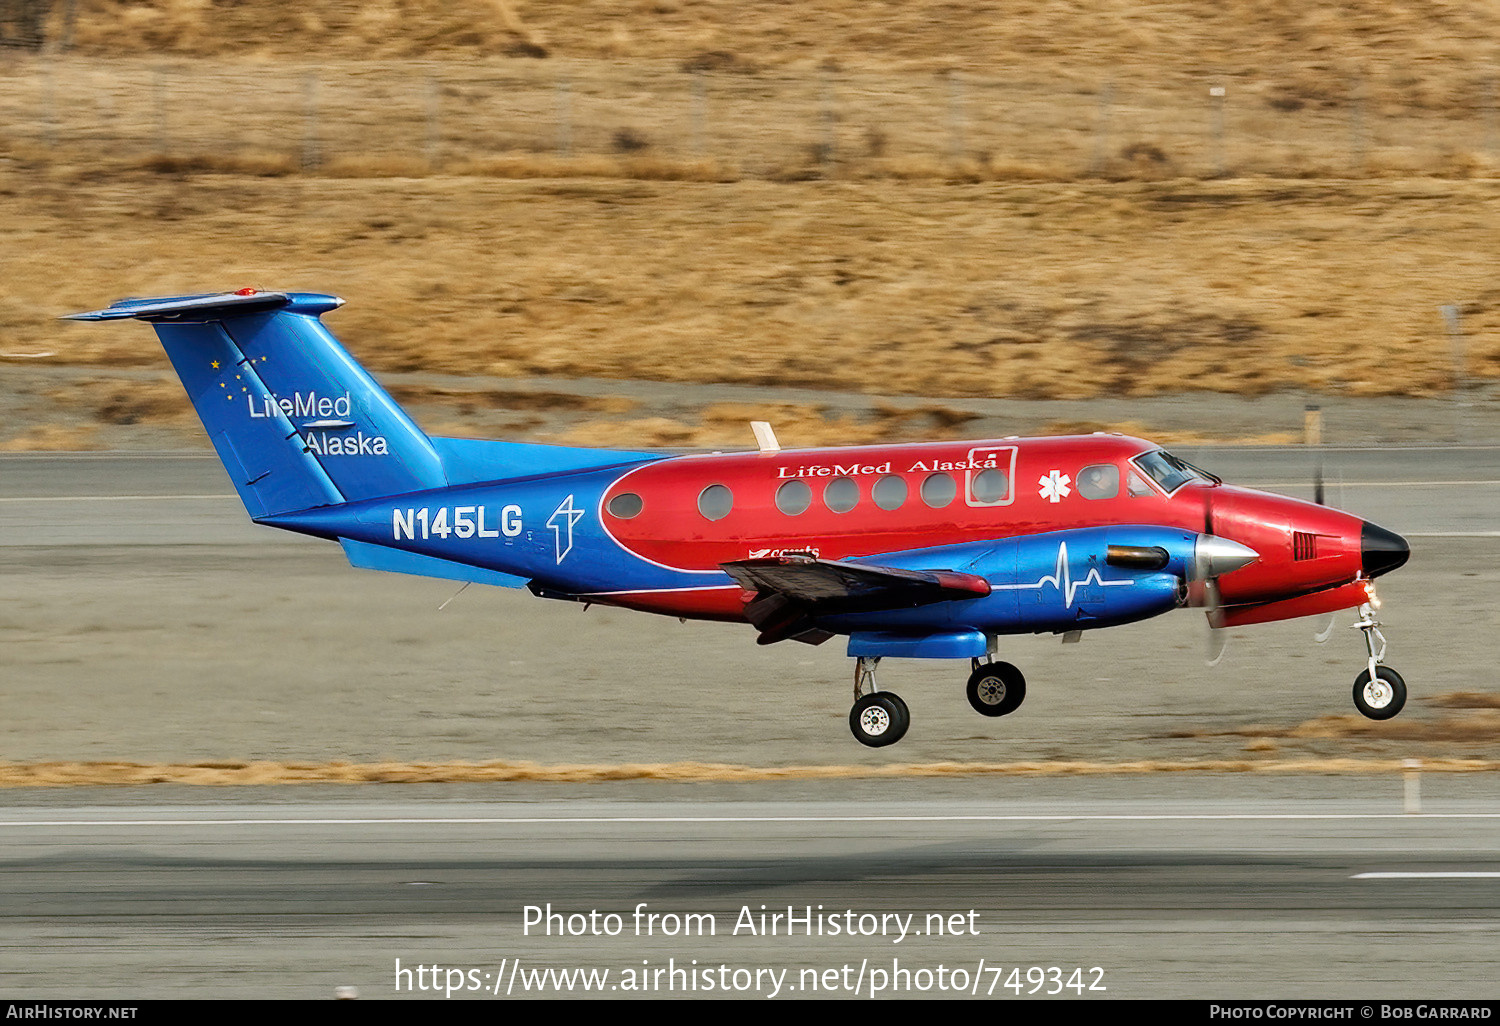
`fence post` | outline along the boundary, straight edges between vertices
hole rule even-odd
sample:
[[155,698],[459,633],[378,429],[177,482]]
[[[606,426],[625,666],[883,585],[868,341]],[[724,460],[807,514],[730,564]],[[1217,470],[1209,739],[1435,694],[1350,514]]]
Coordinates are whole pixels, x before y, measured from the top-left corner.
[[690,119],[690,129],[694,159],[703,160],[706,155],[705,128],[706,104],[706,93],[702,70],[695,69],[691,74]]
[[1215,176],[1221,178],[1228,175],[1227,167],[1225,133],[1225,107],[1226,87],[1222,85],[1213,85],[1209,90],[1212,106],[1212,131],[1215,142]]
[[434,77],[430,75],[425,78],[424,89],[427,128],[426,139],[426,159],[430,169],[438,170],[441,154],[441,101],[440,86]]
[[950,159],[956,163],[962,160],[966,149],[964,134],[965,127],[963,82],[958,71],[952,69],[948,74],[949,96],[949,141]]
[[1420,779],[1421,759],[1409,758],[1403,760],[1404,801],[1403,805],[1405,814],[1420,814],[1421,808]]
[[1497,132],[1497,83],[1493,70],[1485,81],[1484,132],[1484,151],[1487,157],[1493,161],[1500,158],[1500,132]]
[[821,72],[821,118],[822,130],[821,159],[825,174],[831,174],[837,155],[836,114],[831,72],[825,67]]
[[1453,370],[1452,386],[1453,396],[1453,417],[1455,441],[1462,443],[1465,437],[1464,394],[1467,388],[1465,349],[1461,323],[1461,311],[1458,305],[1448,304],[1440,307],[1450,339]]
[[62,30],[58,45],[59,52],[65,52],[71,48],[76,20],[77,0],[67,0],[64,17]]
[[556,149],[558,157],[565,158],[572,156],[571,83],[566,77],[557,80],[555,102],[556,124]]
[[1094,150],[1088,173],[1092,175],[1098,175],[1103,171],[1107,157],[1108,142],[1114,87],[1113,80],[1104,82],[1099,95]]
[[161,156],[168,155],[168,132],[164,90],[164,70],[161,65],[153,66],[151,94],[152,92],[153,121],[156,153]]
[[1356,73],[1352,81],[1350,111],[1350,150],[1351,170],[1357,173],[1365,171],[1366,166],[1366,134],[1364,122],[1364,82],[1362,74]]
[[1323,421],[1320,406],[1316,404],[1306,404],[1304,412],[1304,444],[1311,447],[1322,445],[1322,425]]
[[44,52],[40,59],[42,63],[43,81],[42,117],[44,145],[48,148],[54,148],[57,143],[57,132],[54,59],[51,55]]
[[317,72],[307,72],[304,81],[304,95],[305,127],[301,163],[302,171],[313,171],[320,167],[321,161],[319,131],[319,78]]

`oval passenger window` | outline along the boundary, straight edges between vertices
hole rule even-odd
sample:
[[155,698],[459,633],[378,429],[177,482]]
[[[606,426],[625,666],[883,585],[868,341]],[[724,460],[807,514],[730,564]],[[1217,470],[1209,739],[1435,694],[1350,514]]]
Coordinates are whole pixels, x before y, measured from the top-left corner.
[[974,476],[971,483],[972,501],[982,504],[995,504],[1005,499],[1008,493],[1008,482],[1006,473],[997,469],[986,469]]
[[729,488],[720,484],[715,484],[707,487],[701,492],[698,501],[699,512],[707,519],[711,521],[721,520],[729,514],[733,506],[733,495]]
[[812,489],[802,480],[790,480],[782,484],[778,489],[775,496],[775,503],[779,511],[789,516],[799,515],[808,509],[812,500]]
[[934,473],[925,478],[921,486],[920,491],[923,502],[931,508],[943,508],[952,502],[956,495],[956,483],[953,477],[945,473]]
[[888,475],[879,479],[872,490],[872,499],[879,508],[889,511],[900,508],[906,500],[908,495],[908,486],[903,478],[895,475]]
[[828,508],[834,512],[841,513],[849,512],[857,505],[860,497],[858,484],[850,478],[837,478],[829,482],[824,491],[824,501]]
[[637,493],[625,492],[614,496],[607,505],[607,509],[610,514],[620,519],[630,519],[640,514],[643,508],[643,500]]

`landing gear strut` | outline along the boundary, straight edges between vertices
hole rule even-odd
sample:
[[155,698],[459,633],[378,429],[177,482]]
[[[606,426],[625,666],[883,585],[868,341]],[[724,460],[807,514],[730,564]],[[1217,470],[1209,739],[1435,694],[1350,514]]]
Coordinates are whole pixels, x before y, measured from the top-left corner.
[[1374,616],[1372,604],[1360,606],[1360,620],[1353,625],[1363,632],[1368,654],[1367,667],[1356,679],[1353,690],[1354,704],[1360,713],[1371,719],[1382,720],[1394,717],[1401,711],[1406,700],[1406,689],[1403,678],[1393,669],[1383,664],[1387,643]]
[[970,705],[978,712],[985,716],[996,717],[1009,714],[1021,705],[1025,696],[1025,679],[1020,670],[1013,665],[1005,662],[995,662],[980,664],[977,658],[973,660],[973,671],[968,680],[966,692]]
[[909,710],[903,700],[894,693],[879,691],[875,681],[875,669],[880,657],[857,657],[855,666],[854,703],[849,719],[851,731],[859,742],[870,747],[884,747],[895,743],[903,737],[910,724]]

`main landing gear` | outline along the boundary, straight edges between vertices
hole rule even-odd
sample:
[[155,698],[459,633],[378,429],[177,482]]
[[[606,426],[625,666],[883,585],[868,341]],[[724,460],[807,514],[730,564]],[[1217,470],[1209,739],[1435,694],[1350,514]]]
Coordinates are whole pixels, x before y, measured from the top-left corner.
[[850,714],[850,726],[855,739],[868,747],[884,747],[895,743],[903,737],[910,724],[909,710],[903,700],[893,692],[879,692],[875,680],[875,669],[881,657],[857,657],[855,667],[854,704]]
[[[910,714],[905,702],[893,692],[879,690],[875,680],[875,669],[881,657],[857,657],[855,665],[854,703],[849,718],[851,731],[857,740],[868,747],[883,747],[896,743],[904,736],[910,724]],[[972,660],[973,670],[968,680],[966,691],[970,706],[985,716],[996,717],[1011,713],[1021,705],[1025,696],[1025,680],[1020,670],[1011,664],[1003,662],[980,663],[977,658]]]
[[1360,607],[1360,619],[1353,626],[1363,632],[1368,654],[1368,666],[1356,679],[1353,690],[1353,701],[1359,712],[1369,718],[1381,721],[1394,717],[1401,711],[1406,700],[1406,686],[1400,674],[1383,663],[1387,643],[1373,614],[1373,608],[1369,603]]
[[1005,662],[993,662],[981,664],[976,657],[972,662],[973,670],[967,682],[966,693],[970,705],[982,715],[993,717],[1006,715],[1016,710],[1023,702],[1025,695],[1025,678],[1017,667]]

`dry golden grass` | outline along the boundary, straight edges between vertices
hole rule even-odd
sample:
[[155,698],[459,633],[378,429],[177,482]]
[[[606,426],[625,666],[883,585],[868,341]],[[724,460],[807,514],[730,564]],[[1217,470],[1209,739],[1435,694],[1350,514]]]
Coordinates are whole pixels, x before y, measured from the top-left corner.
[[[620,781],[684,783],[931,777],[1129,775],[1155,773],[1285,773],[1394,774],[1406,770],[1401,758],[1282,758],[1149,760],[1112,762],[1061,760],[1030,762],[948,762],[877,765],[823,765],[757,766],[693,762],[598,764],[544,764],[528,761],[409,763],[287,762],[223,760],[191,763],[85,762],[0,763],[0,787],[135,786],[158,784],[225,786],[313,784],[450,783],[602,783]],[[1426,772],[1474,773],[1500,771],[1500,760],[1441,757],[1422,760]]]
[[617,396],[589,396],[551,391],[523,391],[492,389],[472,389],[423,385],[398,384],[388,387],[389,393],[400,403],[436,403],[462,415],[480,409],[515,411],[578,411],[616,415],[630,412],[639,405],[633,399]]
[[91,425],[69,425],[47,424],[0,438],[0,451],[11,452],[38,451],[83,451],[104,448],[98,438],[98,429]]
[[198,421],[182,388],[174,383],[97,379],[72,382],[66,389],[53,390],[49,395],[60,407],[80,412],[101,423],[111,425],[157,424],[182,425],[196,425]]
[[1256,394],[1289,387],[1367,396],[1444,394],[1453,376],[1438,304],[1461,302],[1469,341],[1467,373],[1482,378],[1500,375],[1500,296],[1488,254],[1500,251],[1500,185],[1489,181],[1189,182],[1106,184],[717,183],[457,178],[343,180],[42,169],[14,163],[0,168],[0,351],[55,350],[69,364],[160,366],[160,351],[140,326],[59,325],[54,316],[124,296],[249,286],[332,290],[351,301],[328,322],[375,369],[804,386],[879,393],[1040,398],[1163,394],[1195,389]]
[[[1255,395],[1288,388],[1366,396],[1443,394],[1455,377],[1437,306],[1463,306],[1471,377],[1500,377],[1500,297],[1489,256],[1500,248],[1494,39],[1500,7],[1417,0],[1164,2],[857,4],[849,0],[763,6],[710,1],[378,0],[373,1],[81,0],[68,58],[16,58],[0,68],[0,351],[56,350],[64,363],[157,366],[162,356],[139,328],[57,326],[52,316],[124,296],[252,285],[333,290],[351,300],[329,323],[376,370],[630,378],[930,395],[1082,399],[1206,390]],[[801,409],[777,425],[811,443],[945,433],[941,417],[853,419]],[[630,429],[660,444],[741,444],[743,426],[707,410],[694,422],[645,410]],[[1227,84],[1225,161],[1234,177],[1218,179],[1206,84]],[[104,419],[131,415],[95,402]]]
[[1431,719],[1406,717],[1378,722],[1355,714],[1327,715],[1290,726],[1252,725],[1231,730],[1177,732],[1169,736],[1202,738],[1226,736],[1241,736],[1253,739],[1246,745],[1246,751],[1270,751],[1278,749],[1277,742],[1344,741],[1453,742],[1493,745],[1500,742],[1500,695],[1491,693],[1455,692],[1425,698],[1425,703],[1436,707],[1463,711]]
[[852,0],[747,5],[735,0],[466,0],[246,0],[228,5],[204,0],[80,0],[73,44],[86,52],[306,58],[311,49],[330,56],[464,58],[502,54],[569,59],[668,59],[708,70],[741,74],[797,63],[844,67],[915,66],[934,69],[1031,65],[1067,70],[1106,69],[1121,76],[1164,69],[1235,76],[1274,66],[1285,69],[1290,84],[1274,97],[1283,104],[1319,104],[1336,98],[1326,74],[1388,64],[1403,69],[1402,94],[1429,105],[1469,101],[1445,87],[1446,71],[1493,60],[1500,10],[1489,4],[1454,4],[1433,0],[1224,0],[1172,0],[1144,5],[1126,0],[974,0],[961,4],[932,0],[874,4]]

